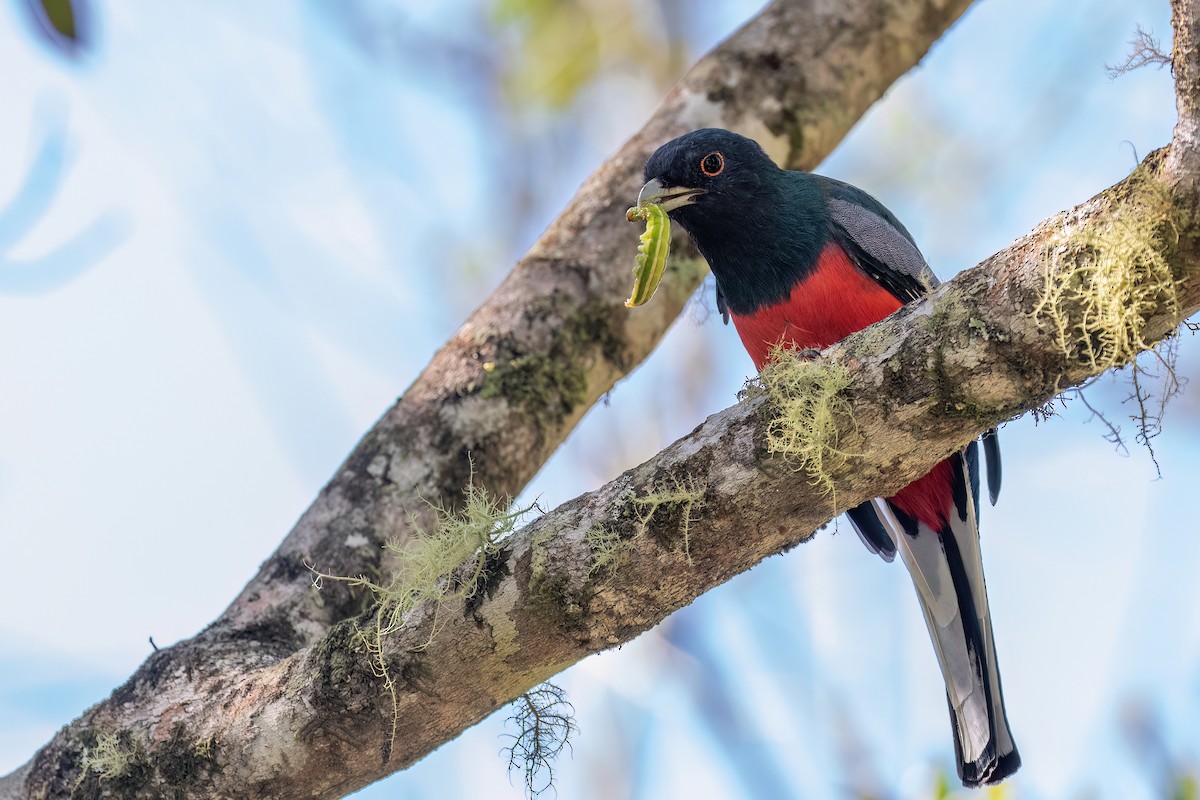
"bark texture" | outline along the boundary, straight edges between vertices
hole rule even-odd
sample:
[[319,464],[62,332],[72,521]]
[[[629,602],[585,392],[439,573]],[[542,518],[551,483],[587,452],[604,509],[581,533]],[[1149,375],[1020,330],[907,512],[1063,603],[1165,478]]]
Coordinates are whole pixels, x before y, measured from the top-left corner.
[[[155,654],[113,695],[65,728],[20,771],[0,780],[0,797],[339,797],[410,763],[514,695],[576,659],[562,654],[551,664],[523,644],[522,625],[539,638],[576,643],[580,637],[537,623],[569,589],[534,579],[547,573],[526,549],[525,567],[512,560],[523,540],[515,538],[495,567],[492,588],[516,605],[509,581],[522,574],[537,585],[527,617],[482,620],[482,603],[443,630],[435,646],[414,654],[396,639],[387,645],[407,693],[401,693],[402,736],[390,744],[392,709],[352,637],[362,600],[335,583],[317,595],[308,564],[334,574],[379,574],[392,568],[381,561],[381,544],[413,534],[411,512],[431,502],[457,503],[473,466],[475,482],[497,496],[513,496],[525,485],[593,403],[652,350],[704,275],[699,260],[677,257],[654,304],[631,313],[623,307],[638,232],[622,218],[640,186],[642,163],[659,143],[695,127],[722,126],[756,137],[781,164],[810,169],[823,159],[861,115],[969,7],[969,0],[778,0],[701,62],[675,87],[643,129],[591,177],[503,284],[439,352],[427,369],[363,439],[278,549],[219,619],[196,637]],[[480,634],[504,638],[490,667],[477,662]],[[424,717],[413,696],[442,709]],[[100,753],[112,758],[107,772],[93,768]],[[572,600],[564,613],[568,621],[583,613]],[[437,664],[451,650],[456,667]],[[641,590],[649,603],[653,583]]]
[[1180,146],[1171,153],[1171,161],[1168,166],[1175,180],[1195,184],[1200,176],[1200,2],[1196,0],[1172,0],[1172,24],[1174,31],[1174,45],[1172,53],[1172,71],[1175,77],[1178,119],[1172,140]]
[[[113,791],[120,797],[162,796],[166,784],[182,788],[181,797],[335,797],[412,763],[513,698],[591,653],[628,641],[710,588],[811,536],[835,514],[870,497],[890,494],[989,427],[1043,402],[1101,371],[1076,348],[1063,349],[1035,313],[1044,295],[1048,254],[1065,252],[1058,273],[1068,272],[1092,251],[1074,248],[1082,232],[1105,232],[1133,210],[1145,214],[1144,182],[1169,183],[1161,151],[1148,157],[1145,171],[1043,225],[1005,250],[939,288],[936,294],[829,348],[818,363],[840,364],[852,378],[839,419],[841,449],[859,454],[833,470],[834,495],[765,450],[764,430],[776,413],[768,396],[753,397],[712,417],[656,457],[601,488],[550,511],[508,539],[485,564],[481,588],[473,596],[417,606],[402,629],[383,640],[384,656],[396,684],[397,736],[392,740],[393,705],[354,634],[372,623],[371,613],[336,624],[317,644],[281,661],[263,657],[258,668],[247,671],[243,652],[228,654],[230,672],[210,669],[225,655],[210,645],[192,652],[195,663],[166,651],[156,654],[131,682],[64,732],[34,762],[27,787],[33,796],[62,793],[55,782],[77,780],[81,746],[95,746],[98,736],[116,736],[135,766],[108,782],[84,774],[85,795]],[[1167,236],[1172,224],[1159,206],[1153,220],[1155,252],[1169,267],[1177,302],[1149,308],[1136,321],[1147,344],[1167,334],[1200,306],[1200,253],[1195,226]],[[1176,196],[1167,213],[1194,208],[1195,195]],[[695,491],[690,500],[661,500],[681,487]],[[1072,326],[1084,323],[1083,308],[1066,308]]]
[[[624,211],[637,197],[644,162],[658,145],[691,129],[709,126],[727,127],[758,139],[778,161],[795,168],[814,168],[893,82],[918,62],[935,40],[966,10],[971,0],[778,0],[698,63],[670,93],[643,129],[593,174],[496,291],[438,353],[425,371],[365,437],[270,559],[204,636],[251,640],[281,656],[313,642],[359,608],[349,593],[335,586],[318,599],[310,589],[309,564],[336,574],[373,574],[389,567],[380,563],[381,544],[410,536],[411,513],[426,501],[458,503],[473,461],[475,480],[497,496],[516,496],[595,402],[652,351],[707,271],[700,259],[676,256],[656,301],[631,313],[624,305],[639,230],[624,220]],[[682,237],[675,242],[677,254],[694,253]]]

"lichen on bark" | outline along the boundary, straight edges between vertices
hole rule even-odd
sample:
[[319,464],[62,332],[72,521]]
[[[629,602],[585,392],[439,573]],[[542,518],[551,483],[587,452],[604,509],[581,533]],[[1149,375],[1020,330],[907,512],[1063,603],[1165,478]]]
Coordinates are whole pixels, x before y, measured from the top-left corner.
[[1155,314],[1178,316],[1179,302],[1172,253],[1178,242],[1182,222],[1169,188],[1141,167],[1113,195],[1114,204],[1103,224],[1076,228],[1064,224],[1044,245],[1044,280],[1041,297],[1032,315],[1040,327],[1049,331],[1066,357],[1084,364],[1094,371],[1103,371],[1132,361],[1157,343],[1145,338],[1146,321]]

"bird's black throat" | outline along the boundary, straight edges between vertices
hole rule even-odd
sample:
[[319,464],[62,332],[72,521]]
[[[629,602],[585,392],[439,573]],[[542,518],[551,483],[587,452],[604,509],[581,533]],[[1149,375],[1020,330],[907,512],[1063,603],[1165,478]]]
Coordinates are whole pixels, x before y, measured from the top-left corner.
[[823,207],[819,188],[808,182],[806,173],[779,170],[761,183],[753,194],[746,197],[732,197],[723,193],[704,196],[696,203],[673,210],[671,215],[686,231],[711,268],[729,310],[738,315],[747,315],[786,299],[795,285],[816,269],[820,254],[831,238],[829,221]]

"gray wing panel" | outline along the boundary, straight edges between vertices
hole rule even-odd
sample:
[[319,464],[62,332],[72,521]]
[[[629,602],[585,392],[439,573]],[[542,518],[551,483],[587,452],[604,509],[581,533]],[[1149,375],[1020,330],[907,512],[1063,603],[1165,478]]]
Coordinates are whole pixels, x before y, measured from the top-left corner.
[[884,268],[897,272],[902,276],[925,286],[934,287],[938,285],[937,279],[914,243],[883,217],[862,205],[835,197],[827,197],[827,206],[832,220],[872,261]]

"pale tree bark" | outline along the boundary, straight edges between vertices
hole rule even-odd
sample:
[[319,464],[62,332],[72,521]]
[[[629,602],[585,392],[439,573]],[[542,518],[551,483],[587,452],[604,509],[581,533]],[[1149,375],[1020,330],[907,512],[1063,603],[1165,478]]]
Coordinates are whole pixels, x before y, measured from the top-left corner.
[[[317,598],[310,590],[309,563],[340,575],[379,572],[382,543],[408,537],[413,514],[429,502],[457,503],[473,461],[474,481],[498,496],[517,495],[594,403],[651,352],[702,279],[706,268],[694,258],[673,258],[671,279],[652,305],[633,315],[622,305],[629,289],[630,253],[639,233],[623,217],[641,184],[641,166],[658,144],[689,130],[710,125],[738,130],[759,139],[777,159],[797,168],[812,168],[825,157],[873,102],[920,59],[936,38],[964,12],[971,0],[779,0],[692,68],[641,130],[591,176],[498,289],[437,354],[419,378],[368,433],[271,558],[205,636],[254,640],[282,655],[314,642],[334,623],[360,610],[347,591],[334,586]],[[680,238],[676,252],[685,257],[689,250]]]
[[1200,173],[1200,62],[1191,57],[1200,47],[1200,15],[1195,0],[1172,0],[1172,23],[1175,34],[1172,58],[1172,71],[1175,77],[1178,120],[1173,135],[1173,141],[1180,146],[1173,149],[1167,167],[1178,181],[1194,184]]
[[[765,449],[764,426],[774,412],[768,399],[755,397],[709,419],[692,434],[606,486],[552,510],[508,538],[483,566],[486,592],[418,606],[381,646],[396,687],[394,704],[354,637],[373,617],[346,588],[335,583],[316,596],[306,563],[343,576],[391,568],[377,560],[381,542],[411,535],[409,512],[423,500],[457,501],[473,467],[476,484],[501,497],[516,494],[594,401],[652,349],[703,273],[684,258],[644,314],[623,309],[633,238],[621,212],[636,193],[641,163],[656,144],[694,126],[721,125],[754,135],[789,166],[813,166],[896,77],[910,67],[967,5],[966,1],[898,0],[890,2],[778,2],[694,68],[642,131],[584,185],[570,207],[364,440],[242,595],[200,636],[153,655],[124,686],[61,731],[27,766],[0,782],[0,797],[338,797],[410,764],[509,701],[588,654],[628,641],[704,591],[809,536],[835,514],[870,497],[889,494],[985,430],[1090,378],[1102,367],[1061,344],[1033,313],[1043,295],[1046,264],[1086,258],[1078,232],[1102,233],[1133,214],[1155,233],[1145,240],[1168,270],[1178,301],[1146,305],[1136,321],[1141,339],[1156,342],[1200,306],[1195,214],[1197,73],[1194,0],[1176,0],[1175,66],[1181,100],[1176,140],[1134,177],[1044,225],[921,301],[827,351],[821,359],[848,371],[839,447],[856,455],[831,470],[832,495]],[[108,778],[83,766],[102,738],[127,756],[128,769]],[[695,503],[665,502],[650,516],[648,499],[681,486],[698,495]],[[597,536],[620,548],[617,557],[598,564]],[[1164,187],[1167,206],[1140,202],[1148,187]]]

